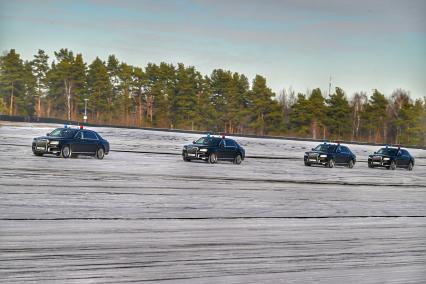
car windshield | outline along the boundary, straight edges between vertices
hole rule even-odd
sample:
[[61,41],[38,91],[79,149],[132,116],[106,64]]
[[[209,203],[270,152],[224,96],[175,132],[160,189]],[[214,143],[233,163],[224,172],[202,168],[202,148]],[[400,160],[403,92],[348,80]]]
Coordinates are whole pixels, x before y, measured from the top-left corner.
[[69,138],[74,137],[74,136],[77,132],[77,130],[75,129],[63,128],[59,128],[54,130],[49,134],[49,137],[54,137]]
[[389,148],[382,148],[376,153],[381,154],[387,155],[394,156],[397,154],[398,150],[399,149]]
[[195,144],[198,144],[212,146],[217,146],[221,140],[220,138],[208,137],[201,137],[203,138],[199,138],[196,142],[195,140]]
[[336,145],[322,144],[320,145],[319,145],[314,149],[315,151],[328,152],[335,152],[336,147],[337,147]]

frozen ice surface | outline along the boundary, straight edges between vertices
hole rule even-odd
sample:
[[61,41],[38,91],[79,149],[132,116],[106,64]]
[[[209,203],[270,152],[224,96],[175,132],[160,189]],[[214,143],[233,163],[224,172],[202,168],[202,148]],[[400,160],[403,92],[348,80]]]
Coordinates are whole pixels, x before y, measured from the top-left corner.
[[287,159],[277,160],[248,158],[239,166],[223,161],[213,166],[203,162],[184,162],[179,155],[183,145],[195,139],[200,135],[168,132],[106,128],[93,128],[109,141],[113,150],[171,153],[166,155],[136,153],[112,152],[102,161],[93,158],[63,159],[51,156],[37,157],[32,155],[30,145],[33,137],[43,135],[59,125],[0,122],[0,283],[42,282],[63,283],[110,283],[155,281],[175,283],[425,283],[426,276],[426,150],[409,149],[416,158],[416,165],[412,173],[405,170],[368,169],[365,161],[368,154],[376,150],[376,146],[350,145],[360,162],[352,169],[343,167],[329,168],[303,166],[303,153],[318,143],[274,139],[236,138],[246,149],[248,156],[279,156]]

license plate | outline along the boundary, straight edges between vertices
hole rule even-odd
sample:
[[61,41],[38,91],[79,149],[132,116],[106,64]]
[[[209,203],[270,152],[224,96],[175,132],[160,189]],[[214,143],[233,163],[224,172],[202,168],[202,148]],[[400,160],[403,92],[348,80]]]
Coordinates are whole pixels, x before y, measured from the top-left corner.
[[39,146],[35,149],[40,150],[45,150],[45,147],[41,147]]
[[316,159],[311,159],[313,158],[309,159],[309,161],[316,161]]
[[189,153],[186,155],[193,157],[195,157],[195,154],[191,153]]

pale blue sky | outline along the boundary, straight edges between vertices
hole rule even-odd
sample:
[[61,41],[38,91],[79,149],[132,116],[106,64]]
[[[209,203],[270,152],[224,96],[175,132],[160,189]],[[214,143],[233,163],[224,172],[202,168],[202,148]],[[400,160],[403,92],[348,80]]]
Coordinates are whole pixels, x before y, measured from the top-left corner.
[[329,75],[333,76],[333,85],[342,87],[350,96],[356,91],[365,91],[369,93],[376,88],[388,95],[396,88],[403,88],[410,91],[413,97],[422,97],[426,95],[426,0],[379,0],[375,1],[309,0],[277,0],[218,0],[204,1],[188,0],[114,1],[110,0],[74,1],[28,1],[18,0],[12,1],[0,0],[0,52],[14,48],[25,59],[31,59],[38,49],[43,49],[53,57],[53,51],[66,47],[77,53],[82,53],[87,62],[98,56],[106,61],[108,54],[115,54],[120,60],[143,68],[148,62],[158,63],[163,62],[191,64],[204,74],[210,74],[213,69],[221,68],[246,74],[252,80],[256,74],[266,76],[269,85],[275,92],[291,86],[298,92],[319,87],[323,90],[328,90]]

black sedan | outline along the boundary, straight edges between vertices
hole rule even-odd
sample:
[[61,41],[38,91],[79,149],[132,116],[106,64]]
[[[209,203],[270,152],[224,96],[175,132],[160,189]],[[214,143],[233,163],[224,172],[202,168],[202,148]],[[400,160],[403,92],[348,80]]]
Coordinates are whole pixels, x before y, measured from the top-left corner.
[[34,138],[32,144],[32,151],[37,156],[41,156],[45,154],[55,154],[64,158],[75,157],[79,155],[85,155],[94,156],[99,159],[103,159],[109,152],[109,145],[108,141],[102,138],[99,134],[94,131],[88,130],[81,127],[78,129],[67,127],[62,128],[58,128],[47,134],[46,136]]
[[203,160],[207,162],[212,164],[217,163],[218,160],[224,160],[231,161],[235,164],[240,164],[244,160],[245,156],[245,151],[243,147],[238,144],[235,140],[223,137],[206,136],[200,138],[192,144],[183,146],[182,155],[184,161],[199,160]]
[[395,170],[397,168],[405,168],[410,171],[413,169],[415,162],[414,158],[407,150],[399,148],[391,147],[384,147],[373,153],[369,155],[368,160],[368,164],[369,168],[380,167],[384,167],[387,169]]
[[332,168],[336,165],[344,165],[352,169],[356,162],[356,157],[347,146],[336,144],[325,143],[319,145],[308,152],[305,152],[304,158],[304,162],[305,166],[318,165],[323,165],[327,167]]

